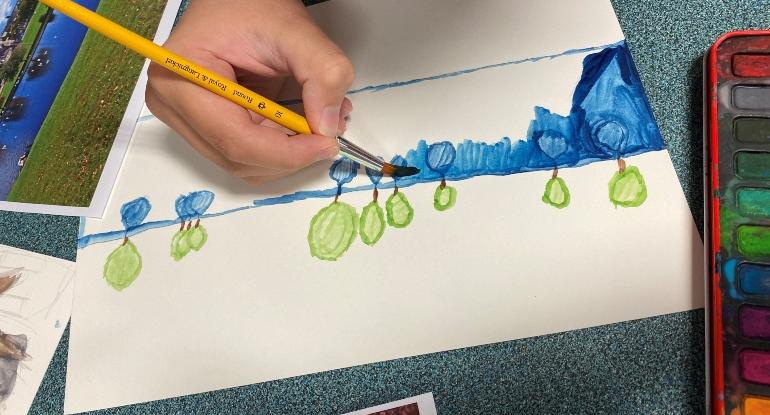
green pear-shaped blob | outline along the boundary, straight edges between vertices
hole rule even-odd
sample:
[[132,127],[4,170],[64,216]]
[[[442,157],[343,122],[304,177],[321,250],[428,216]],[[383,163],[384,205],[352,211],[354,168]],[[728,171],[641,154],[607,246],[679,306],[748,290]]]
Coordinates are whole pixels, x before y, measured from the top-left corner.
[[206,242],[208,237],[206,229],[202,225],[198,224],[187,231],[186,240],[187,238],[187,244],[192,250],[197,251],[201,249]]
[[615,206],[628,207],[637,207],[644,203],[647,197],[647,189],[643,177],[636,166],[628,166],[625,170],[616,172],[609,183],[609,196],[610,200]]
[[311,220],[308,236],[309,247],[312,256],[324,260],[334,261],[343,255],[351,245],[357,233],[358,217],[354,208],[347,203],[336,201],[320,210]]
[[393,194],[387,199],[386,203],[387,221],[389,225],[398,228],[404,228],[410,224],[414,215],[414,211],[403,192],[398,192]]
[[372,246],[380,239],[384,232],[386,225],[384,212],[383,210],[376,201],[372,201],[364,207],[359,220],[359,233],[363,242],[367,245]]
[[561,177],[550,178],[546,184],[544,193],[542,197],[543,202],[557,208],[561,209],[568,206],[570,202],[570,193],[565,181]]
[[185,229],[177,232],[172,239],[171,246],[171,256],[175,259],[173,260],[179,261],[190,252],[191,248],[187,236],[190,231],[191,230]]
[[138,276],[142,268],[142,258],[135,246],[132,242],[126,241],[124,244],[114,250],[108,257],[104,267],[104,277],[107,283],[115,290],[121,291],[131,285]]
[[457,196],[457,192],[455,188],[451,186],[445,185],[444,187],[438,186],[434,194],[434,208],[439,211],[444,211],[449,209],[455,205]]

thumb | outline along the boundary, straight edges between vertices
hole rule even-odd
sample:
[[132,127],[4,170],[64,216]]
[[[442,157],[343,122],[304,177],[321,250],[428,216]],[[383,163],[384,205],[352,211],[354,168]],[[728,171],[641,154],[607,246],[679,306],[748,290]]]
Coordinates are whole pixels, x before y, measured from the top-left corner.
[[302,88],[302,96],[305,114],[313,131],[318,134],[331,137],[336,136],[341,124],[341,111],[346,92],[352,84],[354,77],[354,70],[352,64],[345,54],[313,23],[309,16],[300,30],[295,31],[293,36],[284,43],[284,48],[281,52],[286,59],[289,69]]

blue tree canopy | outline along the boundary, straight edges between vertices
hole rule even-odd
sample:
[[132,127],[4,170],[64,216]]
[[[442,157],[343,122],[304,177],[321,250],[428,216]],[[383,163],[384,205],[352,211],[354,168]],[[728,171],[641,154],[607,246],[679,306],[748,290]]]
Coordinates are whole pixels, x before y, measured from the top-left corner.
[[[399,155],[395,155],[391,160],[390,164],[394,165],[395,166],[407,166],[408,164],[407,160],[403,157]],[[403,178],[402,177],[394,176],[393,179],[396,184],[402,183]]]
[[383,176],[381,172],[366,167],[365,169],[366,173],[370,180],[374,185],[378,185],[380,182]]
[[151,209],[151,205],[148,199],[141,197],[123,204],[120,211],[121,215],[121,220],[126,230],[128,230],[137,226],[141,225]]
[[330,168],[329,172],[329,176],[340,186],[353,180],[356,175],[359,168],[359,164],[347,158],[343,157],[334,162]]
[[456,152],[455,148],[451,142],[447,141],[443,141],[441,142],[433,143],[428,147],[427,154],[427,164],[430,169],[441,174],[445,174],[455,160]]
[[181,219],[186,220],[199,217],[205,213],[212,203],[215,197],[214,193],[204,190],[192,192],[186,195],[182,195],[177,198],[175,204],[175,209],[178,215]]
[[187,220],[193,216],[193,212],[189,211],[189,206],[185,203],[186,201],[187,195],[180,195],[175,202],[175,209],[180,219]]
[[539,137],[537,143],[540,149],[549,157],[555,160],[559,158],[568,148],[567,142],[564,136],[557,134],[550,134],[546,133]]
[[193,212],[196,216],[200,216],[204,214],[213,202],[215,195],[209,191],[204,190],[202,191],[197,191],[193,192],[188,195],[186,204],[189,206],[189,210]]

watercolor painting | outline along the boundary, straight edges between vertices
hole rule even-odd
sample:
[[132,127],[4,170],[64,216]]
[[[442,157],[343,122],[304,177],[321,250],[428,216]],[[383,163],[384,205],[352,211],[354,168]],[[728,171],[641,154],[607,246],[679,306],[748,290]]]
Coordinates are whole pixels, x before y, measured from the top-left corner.
[[[6,0],[0,18],[0,122],[0,201],[22,203],[78,207],[90,206],[120,127],[129,102],[144,64],[144,59],[95,33],[89,33],[84,26],[34,0]],[[167,0],[144,1],[140,7],[122,0],[76,0],[79,4],[117,21],[150,38],[154,35]],[[49,207],[51,213],[57,212],[56,207]]]
[[[670,157],[656,125],[610,2],[560,0],[546,6],[536,0],[491,0],[482,7],[462,2],[391,0],[385,1],[332,0],[308,9],[356,66],[356,79],[347,94],[354,107],[345,136],[385,161],[420,168],[419,175],[393,179],[345,159],[320,161],[288,177],[254,188],[209,162],[172,129],[144,110],[103,218],[83,219],[78,237],[78,275],[69,344],[65,413],[76,413],[256,383],[407,357],[590,327],[702,307],[702,261],[693,260],[703,247]],[[299,93],[286,91],[275,99],[290,105]],[[467,20],[469,30],[458,31],[455,22]],[[227,342],[200,342],[220,337],[227,332]],[[425,16],[435,17],[436,24],[425,25]],[[557,26],[541,38],[531,36]]]
[[[432,205],[437,212],[447,212],[458,203],[458,191],[448,183],[486,175],[502,176],[546,170],[552,172],[540,197],[543,203],[556,209],[568,208],[573,197],[568,184],[568,170],[602,160],[617,160],[617,171],[608,172],[607,191],[608,202],[617,208],[636,208],[644,205],[648,190],[639,166],[627,166],[625,158],[646,152],[664,150],[665,145],[659,133],[626,44],[622,41],[584,57],[582,75],[573,92],[571,111],[563,116],[542,107],[535,107],[526,138],[515,140],[505,136],[493,144],[467,139],[457,142],[446,140],[431,142],[421,139],[414,148],[392,158],[391,164],[415,166],[421,170],[417,175],[390,179],[384,182],[382,175],[345,158],[336,159],[329,169],[328,176],[334,183],[333,188],[290,194],[276,198],[255,200],[253,205],[213,214],[205,213],[215,198],[214,192],[202,190],[179,196],[175,206],[177,218],[163,221],[144,222],[151,208],[150,201],[142,196],[121,206],[123,230],[83,236],[78,240],[80,250],[94,243],[122,240],[122,244],[113,251],[106,260],[103,276],[112,288],[121,291],[129,287],[141,273],[142,258],[138,248],[129,237],[154,228],[180,225],[171,242],[171,257],[178,262],[191,252],[200,250],[209,238],[201,219],[258,207],[296,202],[311,198],[333,199],[310,219],[307,236],[308,253],[319,260],[332,261],[340,259],[358,238],[366,245],[373,246],[382,238],[387,228],[404,229],[414,221],[416,213],[404,189],[418,184],[437,183]],[[346,192],[372,191],[372,201],[359,210],[343,200]],[[344,187],[363,172],[369,178],[370,185]],[[379,191],[392,189],[383,206],[379,204]],[[385,88],[375,87],[352,92],[377,92]]]
[[[0,246],[0,413],[4,413],[10,403],[13,409],[26,408],[30,404],[56,345],[69,315],[74,269],[64,261],[9,247]],[[21,398],[11,403],[10,400],[18,394]],[[19,387],[25,390],[19,392]]]

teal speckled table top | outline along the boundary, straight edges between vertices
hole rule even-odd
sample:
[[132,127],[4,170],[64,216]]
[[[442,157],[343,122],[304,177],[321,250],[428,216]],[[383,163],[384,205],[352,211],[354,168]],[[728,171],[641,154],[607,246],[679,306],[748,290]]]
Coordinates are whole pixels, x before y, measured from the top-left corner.
[[[179,413],[336,414],[432,391],[440,414],[701,414],[704,410],[704,318],[703,309],[629,322],[386,362],[103,411],[103,413],[140,414]],[[728,2],[717,0],[612,0],[615,7],[695,219],[699,225],[703,218],[702,171],[702,55],[719,34],[730,30],[770,26],[770,0],[740,0]],[[0,212],[0,243],[71,260],[75,259],[78,222],[73,218]],[[33,414],[61,413],[63,405],[68,335],[66,331],[31,410]]]

